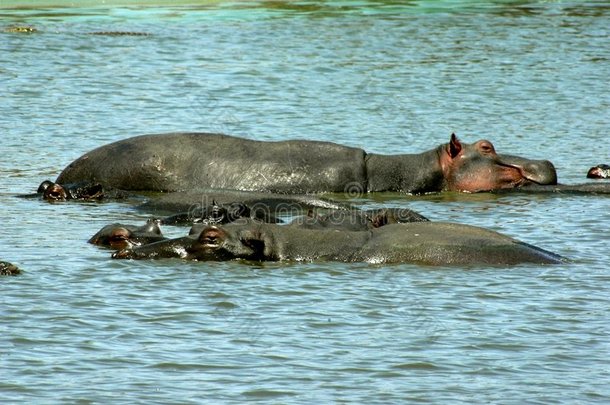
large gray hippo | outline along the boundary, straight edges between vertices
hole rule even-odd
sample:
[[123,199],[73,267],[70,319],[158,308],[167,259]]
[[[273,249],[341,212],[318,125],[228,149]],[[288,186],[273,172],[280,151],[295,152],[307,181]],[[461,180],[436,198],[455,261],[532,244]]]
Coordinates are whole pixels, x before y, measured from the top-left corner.
[[432,265],[511,265],[523,263],[562,263],[562,258],[555,254],[490,230],[461,224],[434,222],[414,222],[399,224],[391,224],[365,231],[342,231],[335,229],[312,229],[274,224],[250,223],[242,225],[208,226],[195,235],[158,242],[115,252],[113,258],[136,259],[179,258],[189,260],[216,261],[238,259],[261,261],[326,261],[384,263],[410,263]]
[[497,154],[491,142],[482,139],[472,144],[461,143],[453,133],[448,143],[422,153],[414,154],[384,155],[368,153],[361,149],[328,142],[296,140],[268,142],[251,140],[220,134],[196,133],[172,133],[138,136],[106,145],[85,154],[66,167],[55,182],[61,184],[88,182],[123,190],[138,191],[173,191],[209,188],[300,194],[326,192],[348,192],[352,195],[366,192],[395,191],[415,194],[448,190],[473,192],[512,188],[530,184],[555,184],[557,180],[555,168],[549,161],[530,160],[514,156]]

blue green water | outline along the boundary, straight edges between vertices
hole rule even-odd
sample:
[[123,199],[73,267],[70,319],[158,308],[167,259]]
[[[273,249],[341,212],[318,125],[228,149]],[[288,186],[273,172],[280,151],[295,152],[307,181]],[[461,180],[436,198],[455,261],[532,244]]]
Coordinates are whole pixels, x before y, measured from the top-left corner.
[[[454,195],[415,197],[392,195],[367,197],[365,205],[407,206],[433,218],[489,227],[573,259],[568,265],[500,268],[431,268],[412,265],[378,266],[331,263],[246,265],[241,263],[132,262],[111,260],[109,252],[85,243],[104,224],[114,222],[143,223],[146,216],[125,204],[49,204],[15,197],[35,190],[41,180],[54,179],[71,160],[102,144],[139,134],[191,130],[221,132],[258,139],[320,139],[343,143],[383,154],[424,151],[446,141],[453,130],[466,142],[489,138],[500,152],[553,160],[561,183],[581,183],[589,166],[609,162],[610,96],[610,2],[465,1],[185,2],[169,7],[160,2],[82,2],[80,7],[62,7],[75,1],[0,2],[0,214],[0,257],[23,268],[22,276],[0,278],[0,402],[5,403],[398,403],[607,403],[610,399],[610,342],[609,198],[604,196]],[[94,31],[147,32],[149,36],[93,36]],[[32,26],[35,33],[4,32],[11,26]],[[183,235],[185,229],[166,227],[169,236]]]

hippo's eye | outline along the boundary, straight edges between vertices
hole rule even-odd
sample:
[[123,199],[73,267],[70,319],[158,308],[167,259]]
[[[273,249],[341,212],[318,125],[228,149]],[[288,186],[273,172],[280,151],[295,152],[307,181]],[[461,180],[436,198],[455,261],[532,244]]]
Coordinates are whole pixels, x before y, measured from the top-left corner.
[[495,151],[494,147],[490,142],[486,141],[482,141],[479,146],[481,152],[485,154],[491,154],[495,153]]

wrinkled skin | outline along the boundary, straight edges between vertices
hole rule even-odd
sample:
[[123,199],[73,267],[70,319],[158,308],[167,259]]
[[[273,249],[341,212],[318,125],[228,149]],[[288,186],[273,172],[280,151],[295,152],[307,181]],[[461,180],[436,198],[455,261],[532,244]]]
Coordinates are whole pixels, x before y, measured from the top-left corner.
[[207,226],[197,235],[169,240],[115,252],[113,258],[136,259],[179,258],[189,260],[208,260],[217,261],[237,259],[261,261],[326,261],[384,263],[412,263],[430,265],[511,265],[523,263],[550,264],[564,262],[560,256],[501,234],[481,228],[458,224],[434,222],[414,222],[402,224],[392,224],[366,231],[341,231],[334,229],[321,230],[271,224],[226,225],[222,227]]
[[119,199],[126,198],[129,194],[121,190],[105,189],[100,183],[84,182],[65,184],[60,184],[45,180],[38,186],[37,194],[41,195],[43,199],[49,202],[58,202],[70,200],[97,201],[108,198]]
[[601,164],[594,167],[590,168],[587,174],[587,178],[600,179],[605,179],[610,178],[610,166],[605,164]]
[[298,140],[271,142],[257,141],[217,134],[193,133],[173,133],[134,137],[103,146],[87,153],[66,167],[57,179],[57,183],[98,182],[107,187],[135,191],[173,191],[211,188],[298,194],[329,192],[345,192],[354,197],[367,192],[396,191],[410,193],[426,193],[446,190],[472,192],[518,187],[530,184],[556,184],[556,171],[549,161],[533,161],[508,155],[498,155],[489,141],[479,141],[471,145],[460,142],[453,133],[449,143],[419,154],[390,155],[368,154],[364,150],[327,142]]
[[116,250],[143,245],[167,239],[163,236],[159,225],[161,220],[153,219],[148,219],[145,225],[141,226],[117,224],[106,225],[87,241],[89,243],[112,248]]
[[18,267],[8,262],[4,261],[0,261],[0,276],[13,276],[18,275],[22,272],[21,271]]

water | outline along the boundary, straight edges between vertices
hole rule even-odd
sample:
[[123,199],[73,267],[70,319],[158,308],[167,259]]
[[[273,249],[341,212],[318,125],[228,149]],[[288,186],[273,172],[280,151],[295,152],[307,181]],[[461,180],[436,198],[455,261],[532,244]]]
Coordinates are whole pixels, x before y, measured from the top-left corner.
[[[240,263],[133,262],[111,260],[109,252],[84,243],[101,226],[113,222],[143,223],[145,216],[124,203],[50,204],[15,197],[33,191],[42,180],[53,179],[70,161],[96,146],[137,134],[190,130],[217,131],[259,139],[326,139],[384,153],[419,152],[446,141],[453,130],[467,142],[488,137],[499,151],[553,160],[562,183],[581,183],[589,166],[610,161],[607,132],[610,125],[610,2],[467,1],[369,2],[184,2],[170,8],[159,2],[83,2],[81,8],[41,7],[63,2],[0,2],[0,28],[23,24],[39,30],[31,34],[0,33],[1,216],[0,257],[23,268],[22,276],[1,278],[0,357],[0,400],[4,403],[219,403],[395,403],[399,402],[468,403],[604,403],[610,401],[609,343],[608,198],[604,196],[456,195],[413,197],[397,195],[371,196],[362,201],[367,205],[408,206],[436,220],[456,221],[494,229],[569,257],[567,265],[500,268],[444,268],[355,265],[333,263],[248,265]],[[91,36],[92,31],[144,31],[150,36]],[[166,227],[169,236],[183,235],[185,229]]]

